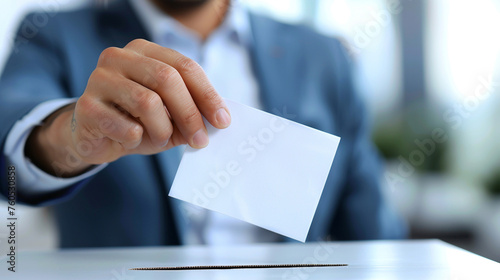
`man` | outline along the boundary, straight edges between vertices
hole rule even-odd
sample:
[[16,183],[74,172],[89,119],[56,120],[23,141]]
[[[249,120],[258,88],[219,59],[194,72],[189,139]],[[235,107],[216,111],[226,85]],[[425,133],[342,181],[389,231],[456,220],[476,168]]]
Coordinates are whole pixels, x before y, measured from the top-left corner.
[[[56,15],[28,39],[21,24],[19,36],[24,39],[9,58],[0,82],[0,118],[7,121],[0,128],[3,165],[10,164],[18,168],[18,200],[35,205],[54,205],[62,247],[154,245],[199,243],[210,244],[279,241],[282,237],[214,213],[191,208],[166,196],[181,155],[176,146],[186,144],[201,149],[210,143],[201,116],[221,130],[230,125],[231,116],[221,97],[228,98],[288,117],[296,121],[343,137],[307,239],[313,241],[326,238],[349,239],[401,238],[405,232],[396,216],[386,207],[378,182],[379,164],[369,140],[363,107],[353,88],[348,60],[339,42],[316,34],[306,28],[282,24],[263,17],[246,13],[228,0],[132,0],[112,1],[107,7],[94,7]],[[2,178],[2,189],[5,194],[7,180]],[[34,20],[36,14],[26,17]]]

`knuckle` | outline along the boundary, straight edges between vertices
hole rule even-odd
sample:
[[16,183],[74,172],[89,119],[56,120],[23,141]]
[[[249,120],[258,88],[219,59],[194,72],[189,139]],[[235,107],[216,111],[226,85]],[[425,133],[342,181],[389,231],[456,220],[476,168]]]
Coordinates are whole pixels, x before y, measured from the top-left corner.
[[95,100],[87,95],[82,95],[78,100],[75,109],[76,110],[78,111],[78,115],[81,115],[85,117],[92,116],[96,114],[96,112],[100,112],[100,111]]
[[166,66],[162,66],[155,74],[155,80],[157,81],[156,85],[162,85],[169,84],[176,80],[180,80],[180,76],[176,69]]
[[202,92],[202,98],[211,105],[220,105],[222,102],[222,100],[217,92],[214,87],[210,85],[205,87]]
[[187,74],[189,74],[198,72],[201,68],[201,66],[193,60],[187,57],[183,56],[181,56],[177,61],[176,63],[178,71]]
[[134,49],[139,48],[143,46],[148,44],[149,42],[147,40],[143,39],[135,39],[133,40],[127,44],[125,48],[129,48]]
[[100,130],[98,128],[94,127],[87,127],[82,131],[81,135],[84,139],[88,140],[92,140],[99,139],[103,138],[104,136]]
[[104,50],[101,53],[99,57],[99,64],[103,65],[107,65],[108,64],[122,54],[123,50],[119,48],[115,47],[109,47]]
[[141,141],[142,140],[143,132],[144,131],[142,126],[137,124],[133,124],[128,130],[126,130],[124,137],[124,142],[129,143],[136,143]]
[[106,134],[108,133],[112,133],[115,129],[116,131],[116,126],[112,118],[105,116],[99,120],[99,126],[98,124],[99,130]]
[[154,109],[159,103],[160,105],[162,101],[159,95],[153,93],[147,89],[143,88],[139,88],[141,89],[136,89],[135,93],[133,95],[132,99],[131,99],[134,104],[131,105],[139,109],[140,111],[147,112]]
[[148,71],[144,74],[141,84],[153,90],[156,90],[158,87],[158,80],[156,77],[156,72],[158,71]]
[[157,138],[157,142],[160,144],[163,144],[168,142],[171,137],[173,133],[173,129],[171,125],[169,125],[169,126],[162,130],[163,131],[158,132]]
[[192,108],[188,108],[182,117],[182,121],[184,125],[189,126],[191,126],[197,123],[201,118],[201,116],[199,112],[195,106],[192,106]]
[[97,81],[102,81],[107,79],[108,78],[108,74],[107,71],[102,68],[98,67],[90,74],[89,81],[88,83],[90,84]]

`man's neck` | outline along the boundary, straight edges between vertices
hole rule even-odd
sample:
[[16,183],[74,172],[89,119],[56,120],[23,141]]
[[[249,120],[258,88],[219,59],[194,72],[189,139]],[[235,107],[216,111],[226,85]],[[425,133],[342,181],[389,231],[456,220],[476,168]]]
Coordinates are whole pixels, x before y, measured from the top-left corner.
[[222,23],[228,9],[230,0],[210,0],[203,4],[192,8],[175,10],[170,8],[162,3],[161,0],[150,0],[162,11],[175,19],[181,24],[197,33],[204,40]]

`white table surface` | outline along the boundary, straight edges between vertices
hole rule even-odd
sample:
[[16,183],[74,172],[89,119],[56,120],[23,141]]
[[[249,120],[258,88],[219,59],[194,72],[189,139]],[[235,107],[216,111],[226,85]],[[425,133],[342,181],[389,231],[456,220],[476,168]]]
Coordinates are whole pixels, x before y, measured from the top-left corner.
[[[418,241],[378,241],[287,244],[260,244],[245,246],[223,247],[201,247],[196,246],[172,247],[156,247],[66,250],[43,252],[17,252],[16,273],[8,271],[5,255],[1,258],[0,279],[102,279],[111,280],[162,279],[285,279],[295,280],[316,279],[447,279],[451,280],[462,279],[500,279],[500,264],[458,248],[438,240],[420,240]],[[189,265],[313,263],[347,263],[348,267],[290,268],[196,271],[133,271],[128,269],[137,267],[180,266]]]

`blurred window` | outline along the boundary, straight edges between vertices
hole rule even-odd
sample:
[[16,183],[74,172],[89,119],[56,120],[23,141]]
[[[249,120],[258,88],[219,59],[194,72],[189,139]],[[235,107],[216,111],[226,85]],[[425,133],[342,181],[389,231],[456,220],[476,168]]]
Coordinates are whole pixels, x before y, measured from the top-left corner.
[[443,0],[439,1],[427,0],[427,7],[426,46],[427,58],[426,68],[429,94],[435,101],[446,104],[460,102],[473,93],[480,82],[481,77],[485,78],[490,81],[489,77],[493,75],[498,59],[500,47],[500,37],[498,31],[500,24],[500,15],[499,11],[500,1],[496,0],[486,0],[464,1]]

